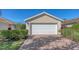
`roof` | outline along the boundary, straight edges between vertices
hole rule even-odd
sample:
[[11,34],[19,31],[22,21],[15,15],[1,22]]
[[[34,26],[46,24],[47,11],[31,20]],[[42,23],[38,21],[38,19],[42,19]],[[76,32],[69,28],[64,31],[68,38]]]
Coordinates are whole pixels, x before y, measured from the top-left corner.
[[57,17],[46,12],[41,12],[43,13],[40,13],[31,17],[24,20],[25,22],[29,21],[34,18],[42,15],[45,14],[56,19],[60,21],[62,21],[64,20]]
[[75,18],[75,19],[68,20],[64,20],[63,24],[69,24],[78,23],[79,25],[79,18]]
[[0,23],[12,24],[16,24],[15,23],[9,20],[4,18],[0,18]]

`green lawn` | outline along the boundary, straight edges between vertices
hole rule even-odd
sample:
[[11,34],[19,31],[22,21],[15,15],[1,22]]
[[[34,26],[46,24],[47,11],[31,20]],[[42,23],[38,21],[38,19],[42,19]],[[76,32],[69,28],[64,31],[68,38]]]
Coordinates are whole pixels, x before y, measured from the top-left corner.
[[24,39],[22,40],[23,39],[16,41],[1,41],[0,44],[0,50],[15,50],[19,49],[19,48],[24,41]]

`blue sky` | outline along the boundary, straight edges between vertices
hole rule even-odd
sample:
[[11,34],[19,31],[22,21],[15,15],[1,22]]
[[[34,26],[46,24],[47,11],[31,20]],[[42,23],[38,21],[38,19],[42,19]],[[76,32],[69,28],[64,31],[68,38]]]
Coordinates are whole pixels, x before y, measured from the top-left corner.
[[62,19],[68,19],[79,18],[79,9],[3,9],[2,8],[0,17],[4,17],[5,18],[11,20],[15,22],[24,23],[24,19],[28,18],[42,12],[47,12]]

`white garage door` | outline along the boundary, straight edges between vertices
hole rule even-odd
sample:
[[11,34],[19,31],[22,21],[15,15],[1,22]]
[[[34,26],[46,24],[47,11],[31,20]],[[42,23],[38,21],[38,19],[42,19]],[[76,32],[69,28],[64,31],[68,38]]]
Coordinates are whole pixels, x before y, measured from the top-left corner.
[[32,35],[36,35],[43,34],[48,35],[53,34],[57,34],[57,24],[32,24]]

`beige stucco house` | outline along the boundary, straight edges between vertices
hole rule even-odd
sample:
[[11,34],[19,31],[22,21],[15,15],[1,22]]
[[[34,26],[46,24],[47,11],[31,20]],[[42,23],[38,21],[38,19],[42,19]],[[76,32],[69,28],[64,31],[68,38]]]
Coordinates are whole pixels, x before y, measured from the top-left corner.
[[9,20],[4,18],[0,18],[0,30],[14,30],[15,28],[15,23]]
[[59,30],[61,29],[61,25],[63,20],[57,17],[52,15],[45,12],[43,12],[41,13],[27,19],[25,19],[26,25],[26,29],[28,29],[29,33],[28,31],[29,35],[55,35],[59,34]]

